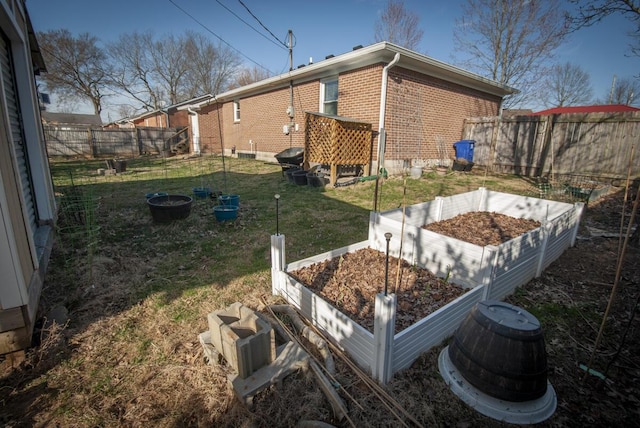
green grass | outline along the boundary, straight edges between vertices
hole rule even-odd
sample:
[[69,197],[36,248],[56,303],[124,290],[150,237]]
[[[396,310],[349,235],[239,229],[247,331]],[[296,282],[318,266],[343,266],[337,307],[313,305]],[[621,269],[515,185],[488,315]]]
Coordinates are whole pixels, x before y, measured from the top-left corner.
[[[110,258],[126,250],[133,254],[132,263],[153,263],[155,268],[144,285],[133,287],[132,293],[143,299],[144,293],[162,291],[166,286],[160,278],[170,278],[172,286],[180,289],[206,285],[252,274],[269,268],[269,235],[276,233],[276,203],[274,195],[279,194],[278,230],[287,236],[288,259],[293,260],[366,239],[369,213],[373,209],[376,184],[373,180],[347,187],[321,189],[295,185],[286,181],[278,165],[247,159],[224,158],[225,171],[221,157],[204,157],[187,160],[142,158],[128,160],[126,173],[110,176],[99,176],[96,170],[103,166],[103,161],[51,161],[54,184],[63,197],[71,184],[93,197],[96,206],[92,218],[98,226],[99,254]],[[500,182],[499,191],[510,191],[528,189],[518,177],[502,177],[498,180],[490,180],[483,174],[451,174],[442,177],[427,172],[421,179],[391,178],[380,182],[378,189],[378,210],[387,210],[430,200],[436,197],[474,190],[481,186],[490,187]],[[239,194],[241,210],[237,222],[217,223],[212,212],[213,200],[195,199],[190,218],[166,225],[153,224],[145,202],[145,194],[160,191],[191,195],[193,187],[209,187],[216,191]],[[197,276],[190,275],[203,265],[221,267],[214,272],[200,269]]]
[[[227,402],[225,389],[211,388],[212,367],[196,363],[200,346],[197,335],[207,329],[207,314],[238,301],[255,308],[263,297],[271,294],[270,237],[278,231],[286,237],[286,260],[291,262],[367,239],[370,212],[373,208],[376,183],[371,181],[340,188],[312,188],[287,182],[278,164],[246,159],[224,158],[215,156],[189,159],[144,157],[127,160],[126,172],[115,175],[98,175],[98,169],[106,167],[104,161],[93,160],[49,162],[61,210],[65,199],[75,194],[84,195],[80,218],[77,235],[66,235],[60,222],[56,245],[53,250],[42,300],[43,310],[62,303],[69,309],[75,346],[63,362],[44,374],[51,389],[63,391],[42,404],[41,414],[52,416],[51,422],[67,427],[82,419],[81,425],[127,425],[130,412],[139,424],[152,424],[192,405],[191,392],[215,397],[205,414],[233,411],[218,403]],[[487,176],[479,170],[470,174],[454,173],[442,177],[427,171],[420,180],[393,176],[378,185],[378,210],[386,210],[485,187],[518,194],[531,194],[531,184],[515,176]],[[193,187],[209,187],[215,191],[240,195],[240,209],[237,221],[220,223],[215,220],[212,199],[195,199],[189,218],[168,224],[154,224],[144,195],[160,191],[191,195]],[[124,406],[128,411],[118,414],[107,411],[116,403],[138,403]],[[133,412],[132,408],[156,409],[144,415]],[[276,193],[279,198],[276,224]]]

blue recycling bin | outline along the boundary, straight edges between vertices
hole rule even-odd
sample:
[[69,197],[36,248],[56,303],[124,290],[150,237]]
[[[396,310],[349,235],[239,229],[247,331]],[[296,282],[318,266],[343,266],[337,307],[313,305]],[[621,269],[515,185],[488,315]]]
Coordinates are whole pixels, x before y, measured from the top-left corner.
[[474,152],[475,140],[461,140],[453,144],[456,154],[456,159],[461,158],[466,159],[469,163],[473,163]]

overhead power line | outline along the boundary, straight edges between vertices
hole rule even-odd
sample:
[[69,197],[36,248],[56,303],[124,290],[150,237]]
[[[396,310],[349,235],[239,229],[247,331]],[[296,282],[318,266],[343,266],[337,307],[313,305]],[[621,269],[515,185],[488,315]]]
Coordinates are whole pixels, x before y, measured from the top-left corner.
[[278,43],[262,33],[238,15],[232,10],[225,5],[219,0],[216,0],[217,3],[224,8],[238,19],[261,36],[278,47],[286,49],[286,45],[284,48],[280,43]]
[[214,32],[188,12],[178,5],[172,0],[168,1],[208,32],[242,56],[257,66],[271,73],[271,71],[259,63],[248,56],[225,40],[220,36]]
[[239,2],[247,11],[264,29],[276,40],[286,48],[288,49],[289,47],[286,42],[281,41],[277,36],[275,36],[273,32],[262,23],[245,4],[242,0],[238,0]]

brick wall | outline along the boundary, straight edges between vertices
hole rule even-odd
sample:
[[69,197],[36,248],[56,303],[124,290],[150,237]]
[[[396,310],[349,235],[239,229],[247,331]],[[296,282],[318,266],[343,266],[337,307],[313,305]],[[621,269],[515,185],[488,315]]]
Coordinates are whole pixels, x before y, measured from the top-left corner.
[[[222,108],[221,104],[214,103],[206,106],[203,106],[198,113],[199,115],[198,121],[200,129],[200,149],[202,154],[213,153],[221,153],[220,134],[220,129],[219,124],[223,123]],[[220,120],[218,120],[218,113],[220,113]]]
[[[449,158],[454,156],[453,143],[461,139],[464,119],[468,117],[491,116],[498,114],[499,98],[468,88],[397,67],[390,70],[385,121],[387,132],[387,142],[386,159],[399,161],[430,160],[434,163],[439,157],[436,141],[441,140],[446,142]],[[288,87],[277,89],[261,94],[239,99],[241,118],[239,122],[233,121],[233,102],[229,101],[220,106],[220,120],[222,124],[225,151],[235,147],[236,152],[257,153],[257,157],[272,160],[274,154],[290,147],[304,147],[304,115],[306,111],[315,112],[319,110],[320,81],[314,81],[294,84],[293,101],[295,115],[293,120],[298,126],[298,131],[293,130],[288,136],[283,133],[283,126],[288,124],[290,120],[286,112],[290,102],[290,92]],[[380,95],[383,63],[339,74],[338,115],[373,124],[373,130],[378,130]],[[218,126],[218,107],[211,105],[200,110],[201,146],[204,152],[220,152],[220,134]],[[377,151],[377,137],[373,147],[374,159]],[[175,126],[173,116],[171,125]]]
[[387,107],[384,126],[387,130],[387,147],[385,159],[394,160],[437,160],[439,156],[437,144],[437,140],[445,140],[449,159],[454,156],[453,143],[461,139],[465,118],[477,116],[493,116],[498,114],[499,98],[456,84],[401,68],[392,68],[389,73],[389,83],[387,95]]

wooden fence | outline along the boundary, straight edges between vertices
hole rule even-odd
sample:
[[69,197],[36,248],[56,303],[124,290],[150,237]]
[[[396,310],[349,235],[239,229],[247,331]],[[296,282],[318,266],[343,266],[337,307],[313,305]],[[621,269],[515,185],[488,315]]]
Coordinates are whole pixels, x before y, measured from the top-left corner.
[[48,155],[52,157],[60,156],[69,157],[83,157],[87,158],[102,157],[133,157],[148,153],[161,153],[169,150],[177,144],[188,138],[188,133],[179,128],[158,128],[144,127],[124,129],[98,128],[59,126],[44,126],[44,131]]
[[629,166],[633,177],[640,177],[640,113],[632,112],[612,115],[599,113],[589,114],[571,114],[540,116],[519,116],[503,118],[494,117],[472,118],[465,121],[463,132],[464,139],[475,140],[474,155],[474,163],[487,167],[492,171],[517,174],[533,177],[576,176],[599,178],[619,178],[626,177]]

